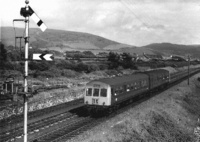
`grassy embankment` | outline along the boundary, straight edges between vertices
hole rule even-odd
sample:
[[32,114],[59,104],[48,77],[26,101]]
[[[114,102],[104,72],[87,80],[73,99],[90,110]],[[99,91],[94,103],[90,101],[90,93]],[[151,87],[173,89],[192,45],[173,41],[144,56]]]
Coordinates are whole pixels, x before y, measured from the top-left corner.
[[186,81],[182,82],[181,84],[177,85],[162,93],[142,103],[137,105],[125,112],[117,115],[115,118],[112,118],[104,123],[97,126],[79,136],[71,141],[94,142],[108,141],[111,142],[127,142],[131,141],[135,142],[144,141],[162,142],[166,141],[181,142],[186,142],[195,141],[194,129],[197,125],[197,120],[200,115],[200,97],[199,90],[195,89],[194,81],[200,74],[198,74],[190,79],[190,85],[188,86]]

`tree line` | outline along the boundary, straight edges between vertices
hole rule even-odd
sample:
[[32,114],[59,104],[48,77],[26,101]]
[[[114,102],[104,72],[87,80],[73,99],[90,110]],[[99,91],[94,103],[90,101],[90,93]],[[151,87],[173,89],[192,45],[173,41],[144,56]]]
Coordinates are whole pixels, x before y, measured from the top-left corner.
[[[61,59],[59,60],[55,60],[50,62],[46,61],[29,61],[29,74],[34,77],[41,77],[39,76],[48,77],[57,77],[62,76],[73,77],[82,72],[87,73],[100,70],[118,69],[129,68],[135,68],[134,61],[133,63],[132,58],[130,54],[126,53],[120,54],[112,52],[106,54],[103,55],[107,55],[107,63],[85,63],[81,61],[73,61]],[[3,43],[0,43],[0,70],[2,75],[6,75],[10,73],[18,75],[20,74],[23,75],[24,69],[24,51],[22,48],[21,52],[17,46],[16,49],[12,46],[5,47]],[[97,57],[90,51],[86,51],[82,52],[76,51],[78,52],[73,52],[76,54],[72,54],[69,56],[75,58],[86,57]],[[39,49],[30,49],[29,52],[29,59],[33,53],[48,53],[52,51],[43,51]],[[70,55],[66,53],[66,57]]]

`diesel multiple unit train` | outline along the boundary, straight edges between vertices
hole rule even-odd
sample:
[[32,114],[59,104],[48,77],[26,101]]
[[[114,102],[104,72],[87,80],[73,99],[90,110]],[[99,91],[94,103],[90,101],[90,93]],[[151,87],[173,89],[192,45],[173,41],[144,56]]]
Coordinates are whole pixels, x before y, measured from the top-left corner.
[[[131,100],[137,96],[140,96],[141,94],[145,95],[145,92],[152,91],[159,88],[166,87],[168,84],[178,80],[188,75],[188,71],[170,72],[169,70],[163,69],[156,69],[158,70],[154,70],[137,73],[131,75],[127,75],[118,77],[110,78],[106,78],[90,81],[90,82],[86,84],[86,88],[84,98],[84,102],[86,105],[87,110],[93,113],[96,112],[100,112],[108,110],[116,109],[119,105],[130,100]],[[189,70],[191,74],[199,70],[199,68]]]

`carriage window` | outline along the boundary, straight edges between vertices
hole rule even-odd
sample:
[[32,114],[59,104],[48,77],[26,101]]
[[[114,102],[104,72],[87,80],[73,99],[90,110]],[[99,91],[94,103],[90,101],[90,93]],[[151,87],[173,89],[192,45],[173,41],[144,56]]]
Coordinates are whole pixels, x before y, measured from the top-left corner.
[[126,92],[127,91],[130,91],[130,85],[128,83],[127,88]]
[[111,88],[111,95],[114,96],[114,90],[115,89]]
[[131,89],[134,89],[134,84],[132,83],[131,85]]
[[122,85],[119,89],[119,92],[120,94],[124,92],[122,91],[124,91]]
[[107,89],[103,89],[105,88],[101,89],[101,94],[100,92],[101,95],[99,96],[103,97],[107,97]]
[[144,79],[141,84],[142,87],[145,87],[146,85],[146,81]]
[[114,94],[115,96],[120,94],[120,88],[116,88]]
[[126,91],[127,87],[125,84],[123,87],[123,91],[126,92],[127,90]]
[[148,81],[144,80],[144,86],[147,86],[147,82]]
[[95,88],[94,87],[94,91],[93,96],[99,96],[99,89]]
[[92,94],[92,88],[88,88],[86,91],[86,96],[91,96]]

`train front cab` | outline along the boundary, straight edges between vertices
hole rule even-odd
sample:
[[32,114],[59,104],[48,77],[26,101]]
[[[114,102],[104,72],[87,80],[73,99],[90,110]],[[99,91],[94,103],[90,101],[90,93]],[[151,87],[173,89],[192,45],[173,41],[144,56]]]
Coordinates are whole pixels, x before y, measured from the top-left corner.
[[91,82],[86,85],[84,100],[84,104],[86,104],[86,107],[90,110],[99,111],[104,110],[104,109],[109,107],[111,102],[111,96],[110,94],[111,90],[109,85],[101,82]]

